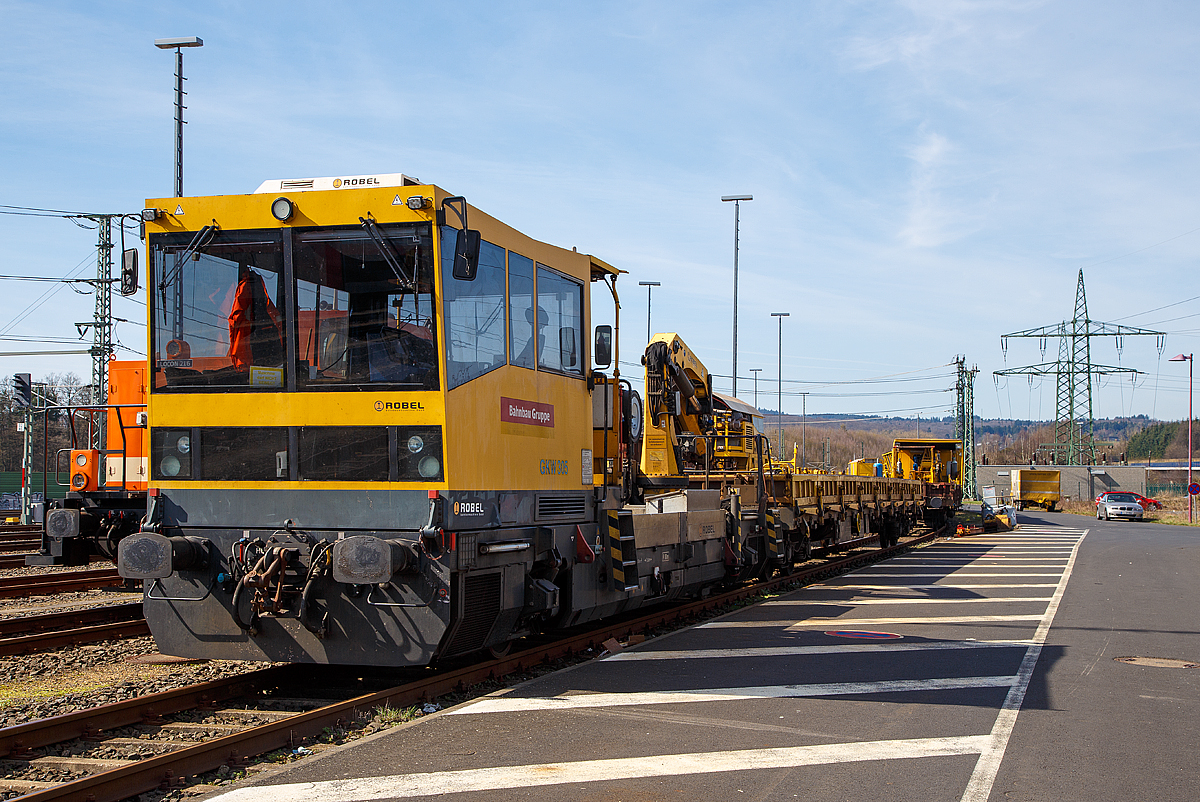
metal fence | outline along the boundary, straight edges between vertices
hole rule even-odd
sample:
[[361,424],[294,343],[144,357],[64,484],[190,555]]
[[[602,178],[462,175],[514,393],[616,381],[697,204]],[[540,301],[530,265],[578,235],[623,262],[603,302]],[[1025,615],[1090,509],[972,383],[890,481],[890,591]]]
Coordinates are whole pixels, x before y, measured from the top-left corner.
[[1154,484],[1147,483],[1146,488],[1146,495],[1150,497],[1180,495],[1185,495],[1187,490],[1187,486],[1186,482],[1167,482]]

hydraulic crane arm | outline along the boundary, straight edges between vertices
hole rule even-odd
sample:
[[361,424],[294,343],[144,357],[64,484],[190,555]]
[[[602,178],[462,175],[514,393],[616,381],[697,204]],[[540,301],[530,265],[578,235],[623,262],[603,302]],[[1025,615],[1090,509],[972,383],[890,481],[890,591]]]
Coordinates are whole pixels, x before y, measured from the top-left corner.
[[704,365],[678,335],[673,333],[655,335],[646,350],[643,360],[646,370],[645,437],[642,459],[642,473],[648,477],[682,477],[684,467],[702,458],[706,447],[706,437],[712,433],[713,421],[712,378]]

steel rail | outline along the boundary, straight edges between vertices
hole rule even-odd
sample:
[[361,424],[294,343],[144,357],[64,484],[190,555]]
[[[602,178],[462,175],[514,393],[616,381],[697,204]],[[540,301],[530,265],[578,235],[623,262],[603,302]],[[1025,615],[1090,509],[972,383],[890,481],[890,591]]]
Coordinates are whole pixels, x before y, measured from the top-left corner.
[[[636,633],[664,623],[685,619],[782,585],[798,583],[862,563],[882,559],[906,551],[910,546],[936,538],[942,529],[884,550],[877,550],[788,575],[625,622],[610,625],[509,656],[444,673],[390,689],[364,695],[171,752],[23,796],[23,802],[46,802],[69,799],[89,799],[93,802],[115,802],[156,788],[169,789],[189,776],[217,769],[223,764],[238,766],[251,756],[286,747],[294,747],[299,740],[319,734],[325,728],[354,716],[357,710],[385,705],[409,706],[537,664],[572,655],[613,638]],[[98,709],[60,717],[73,719],[67,730],[96,737]],[[13,743],[6,730],[0,730],[0,751]],[[137,722],[125,711],[127,724],[109,724],[106,718],[103,729]],[[295,669],[295,665],[255,672],[259,675],[278,670]],[[181,697],[203,686],[196,686],[173,693]],[[39,744],[44,745],[83,735],[75,734]]]
[[0,637],[11,637],[61,629],[65,627],[77,627],[117,621],[131,621],[143,618],[141,601],[106,606],[63,611],[0,619]]
[[38,549],[42,543],[40,539],[16,538],[0,541],[0,553],[10,553],[22,551],[32,551]]
[[0,656],[10,656],[46,650],[62,646],[85,644],[149,634],[149,628],[142,614],[142,607],[139,602],[0,620]]
[[143,620],[111,622],[52,632],[46,632],[0,639],[0,656],[11,656],[43,651],[64,646],[79,645],[149,635],[150,631],[147,621]]
[[36,575],[23,575],[0,578],[0,598],[18,598],[36,595],[81,591],[118,585],[124,582],[117,572],[115,568]]
[[208,706],[252,693],[283,681],[297,670],[295,664],[263,669],[239,675],[139,697],[110,705],[82,710],[0,729],[0,756],[18,760],[31,750],[76,739],[94,737],[101,731],[136,725],[165,715],[203,706]]
[[33,532],[41,532],[42,528],[42,524],[8,524],[4,525],[0,525],[0,540],[15,535]]

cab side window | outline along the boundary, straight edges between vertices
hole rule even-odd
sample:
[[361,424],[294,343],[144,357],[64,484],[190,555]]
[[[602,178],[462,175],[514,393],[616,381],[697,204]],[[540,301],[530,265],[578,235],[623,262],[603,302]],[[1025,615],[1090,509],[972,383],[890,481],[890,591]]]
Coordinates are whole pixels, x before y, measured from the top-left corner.
[[452,274],[454,246],[457,230],[444,226],[441,230],[447,377],[447,388],[452,389],[506,364],[506,321],[505,250],[489,242],[481,242],[478,271],[473,281],[457,281]]

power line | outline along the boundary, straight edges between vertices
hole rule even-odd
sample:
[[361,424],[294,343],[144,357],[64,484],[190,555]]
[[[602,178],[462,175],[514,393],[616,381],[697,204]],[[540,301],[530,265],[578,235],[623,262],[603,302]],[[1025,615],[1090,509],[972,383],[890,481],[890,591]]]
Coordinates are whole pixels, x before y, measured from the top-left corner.
[[87,213],[81,212],[42,208],[0,204],[0,210],[13,210],[15,212],[36,212],[49,213],[61,216],[75,216],[84,215]]
[[1117,320],[1123,320],[1148,314],[1159,311],[1193,301],[1200,300],[1200,296],[1196,296],[1191,298],[1169,304],[1142,312],[1137,313],[1114,319]]
[[[0,334],[6,334],[59,291],[66,285],[60,281],[59,285],[49,289],[23,310],[5,326],[0,329]],[[82,260],[62,280],[74,278],[86,267],[93,256],[89,255]]]

